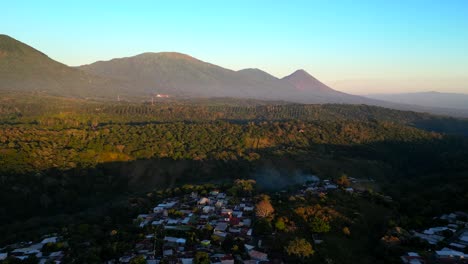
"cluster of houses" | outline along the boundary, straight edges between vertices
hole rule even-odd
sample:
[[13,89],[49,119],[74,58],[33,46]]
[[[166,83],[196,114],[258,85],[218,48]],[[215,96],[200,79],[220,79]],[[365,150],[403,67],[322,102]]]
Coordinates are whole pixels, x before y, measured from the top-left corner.
[[[119,259],[119,263],[128,263],[136,256],[144,257],[147,263],[154,264],[159,263],[164,259],[164,263],[179,263],[188,264],[193,263],[196,252],[204,252],[208,254],[211,263],[233,264],[238,263],[259,263],[268,261],[268,255],[257,248],[258,242],[252,235],[252,223],[254,212],[254,203],[250,197],[238,197],[234,199],[225,193],[214,190],[204,196],[200,196],[195,192],[177,197],[168,198],[153,208],[152,212],[139,215],[135,221],[138,226],[147,231],[146,237],[136,244],[134,250]],[[244,247],[239,254],[231,254],[224,251],[220,245],[226,239],[232,239],[241,240]]]
[[[316,194],[320,194],[321,193],[325,194],[328,192],[340,189],[340,187],[330,179],[326,179],[322,181],[318,178],[318,177],[314,176],[309,178],[307,183],[303,185],[303,189],[300,189],[300,194],[298,195],[302,195],[308,192]],[[352,193],[361,191],[360,188],[356,189],[352,187],[345,187],[343,190],[348,193]],[[350,177],[348,178],[351,184],[355,184],[359,181],[357,179]]]
[[424,257],[416,252],[409,252],[401,257],[403,263],[419,264],[422,263],[468,263],[468,213],[462,212],[454,212],[449,214],[445,214],[439,217],[435,218],[435,220],[442,220],[447,222],[447,225],[433,227],[420,231],[412,231],[412,236],[421,239],[437,249],[429,254],[423,254],[431,257]]
[[53,236],[47,236],[43,238],[40,242],[32,243],[34,242],[23,242],[12,244],[0,249],[0,261],[6,260],[8,258],[15,258],[21,260],[25,260],[29,258],[35,257],[38,261],[39,264],[52,263],[61,263],[65,255],[64,251],[50,251],[54,244],[60,243],[63,245],[67,243],[60,240],[62,239],[54,234]]

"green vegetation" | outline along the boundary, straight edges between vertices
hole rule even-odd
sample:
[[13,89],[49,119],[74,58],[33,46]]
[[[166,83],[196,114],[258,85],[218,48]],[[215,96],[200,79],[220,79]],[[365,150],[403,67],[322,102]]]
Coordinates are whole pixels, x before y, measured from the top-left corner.
[[[282,252],[296,262],[336,260],[334,263],[346,263],[358,257],[364,264],[389,254],[376,245],[390,224],[410,228],[423,227],[432,216],[465,208],[468,203],[468,140],[461,135],[466,133],[467,121],[365,106],[333,105],[271,105],[254,102],[244,105],[222,101],[209,104],[190,101],[151,104],[101,102],[40,96],[10,96],[1,96],[0,111],[0,220],[1,245],[38,236],[50,232],[65,232],[77,250],[68,256],[82,264],[115,258],[140,236],[129,220],[139,212],[147,210],[163,197],[196,191],[202,195],[214,187],[196,187],[193,183],[215,183],[223,186],[228,194],[257,197],[255,231],[272,249]],[[282,195],[258,196],[251,179],[270,170],[289,181],[297,172],[329,178],[341,188],[350,187],[352,177],[360,180],[354,187],[364,191],[365,196],[341,195],[306,196]],[[293,187],[257,179],[257,186],[268,191],[271,186],[286,191]],[[238,241],[213,241],[235,253],[243,245]],[[203,239],[211,239],[212,226],[208,225],[201,231]],[[324,236],[324,244],[315,245],[311,235]],[[279,234],[275,241],[269,241],[272,231]],[[175,232],[193,233],[193,230],[171,230]],[[179,211],[172,210],[171,216],[181,215]],[[234,185],[222,185],[239,178]],[[49,245],[51,251],[59,245]],[[199,263],[205,263],[201,254]],[[385,195],[392,196],[390,203]]]

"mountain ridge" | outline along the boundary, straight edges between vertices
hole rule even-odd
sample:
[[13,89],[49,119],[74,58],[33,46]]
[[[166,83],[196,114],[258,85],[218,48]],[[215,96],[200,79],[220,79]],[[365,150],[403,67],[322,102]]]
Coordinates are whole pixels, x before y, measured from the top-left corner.
[[426,91],[424,92],[401,93],[395,94],[370,94],[365,97],[376,99],[383,100],[391,102],[398,102],[407,104],[422,105],[420,106],[431,107],[448,108],[468,110],[468,94],[458,93],[439,92],[433,91]]
[[302,69],[298,70],[282,78],[276,77],[260,69],[252,68],[236,71],[203,61],[186,54],[175,52],[146,52],[133,56],[102,61],[76,67],[71,67],[56,61],[40,51],[6,35],[0,35],[0,91],[31,92],[39,92],[57,96],[114,100],[118,97],[127,100],[146,100],[156,94],[167,94],[172,97],[183,98],[223,98],[227,97],[310,104],[336,103],[341,104],[365,104],[403,110],[408,110],[458,116],[468,116],[468,110],[464,111],[453,109],[401,104],[401,102],[391,102],[349,94],[332,89]]
[[45,54],[30,46],[6,35],[0,35],[0,90],[8,91],[31,92],[44,92],[53,95],[83,97],[91,97],[106,98],[111,94],[129,89],[123,82],[119,82],[84,72],[78,69],[73,68],[52,59]]

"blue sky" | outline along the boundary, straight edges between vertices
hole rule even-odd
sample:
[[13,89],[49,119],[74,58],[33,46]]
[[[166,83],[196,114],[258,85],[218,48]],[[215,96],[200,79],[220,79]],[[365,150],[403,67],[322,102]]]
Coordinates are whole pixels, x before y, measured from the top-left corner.
[[202,60],[235,70],[252,67],[262,69],[278,77],[282,77],[301,67],[326,83],[340,90],[356,93],[390,92],[436,90],[468,93],[468,1],[443,0],[369,1],[293,1],[238,0],[150,1],[97,0],[65,1],[15,1],[3,1],[0,22],[0,32],[9,35],[42,51],[54,59],[69,65],[80,65],[108,59],[135,55],[143,52],[176,51],[189,54]]

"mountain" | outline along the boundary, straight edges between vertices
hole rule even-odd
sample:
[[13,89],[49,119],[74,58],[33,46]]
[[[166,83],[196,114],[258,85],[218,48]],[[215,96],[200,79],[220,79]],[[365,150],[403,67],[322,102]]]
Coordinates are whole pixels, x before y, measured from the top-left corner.
[[367,97],[391,102],[395,102],[407,104],[418,105],[428,107],[437,107],[444,108],[461,109],[468,110],[468,94],[451,93],[429,92],[420,92],[416,93],[411,93],[389,94],[372,94],[367,96]]
[[197,59],[185,54],[170,52],[163,52],[159,53],[145,53],[131,57],[115,59],[108,61],[102,61],[77,67],[81,70],[93,74],[132,83],[133,91],[143,94],[156,93],[162,93],[175,96],[198,97],[236,97],[275,100],[288,100],[293,102],[308,103],[371,103],[373,100],[336,91],[328,87],[304,71],[300,70],[282,79],[277,78],[259,69],[246,69],[238,71],[229,70]]
[[100,61],[92,64],[79,67],[79,69],[93,74],[123,80],[132,83],[134,93],[142,94],[161,93],[180,96],[234,96],[239,94],[238,90],[248,85],[242,80],[238,80],[235,72],[215,65],[204,62],[184,54],[172,52],[163,52],[161,53],[145,53],[132,57],[115,59],[108,61]]
[[235,71],[202,61],[185,54],[173,52],[163,52],[159,53],[145,53],[131,57],[115,59],[108,61],[101,61],[78,68],[89,73],[130,82],[135,92],[142,94],[159,93],[168,94],[172,96],[195,97],[237,97],[263,99],[280,99],[280,94],[294,87],[282,83],[279,79],[259,70],[250,70]]
[[393,103],[381,100],[386,98],[368,98],[344,93],[330,88],[303,70],[299,70],[281,79],[258,69],[247,69],[235,71],[202,61],[185,54],[173,52],[145,53],[131,57],[113,59],[108,61],[101,61],[77,67],[70,67],[54,60],[37,50],[6,35],[0,35],[0,91],[12,92],[41,93],[58,96],[88,98],[114,99],[118,96],[131,100],[142,99],[158,93],[180,98],[202,98],[227,97],[312,104],[334,103],[347,104],[366,104],[398,109],[468,117],[468,109],[463,110],[444,107],[423,106],[404,104],[403,100],[395,99]]
[[6,35],[0,35],[0,90],[5,91],[30,92],[41,92],[55,95],[81,97],[107,97],[119,91],[126,89],[124,84],[109,79],[93,75],[65,65],[53,60],[46,55],[39,51]]
[[297,90],[302,91],[312,91],[320,93],[329,94],[333,94],[338,92],[327,86],[305,71],[300,69],[282,79],[292,84]]

